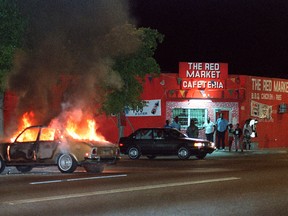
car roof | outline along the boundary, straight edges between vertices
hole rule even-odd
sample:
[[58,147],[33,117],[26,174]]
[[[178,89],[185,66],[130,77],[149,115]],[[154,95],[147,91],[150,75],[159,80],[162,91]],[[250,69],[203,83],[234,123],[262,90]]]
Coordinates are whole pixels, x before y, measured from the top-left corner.
[[159,130],[157,129],[166,130],[174,130],[178,131],[178,130],[174,128],[170,128],[156,127],[146,127],[144,128],[139,128],[135,131],[142,130],[149,130],[156,129]]

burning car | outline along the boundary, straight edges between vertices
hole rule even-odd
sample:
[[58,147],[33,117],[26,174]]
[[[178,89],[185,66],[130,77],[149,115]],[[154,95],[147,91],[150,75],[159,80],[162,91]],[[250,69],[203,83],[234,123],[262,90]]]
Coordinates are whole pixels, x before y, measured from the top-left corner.
[[106,164],[115,164],[120,157],[119,154],[119,148],[114,144],[107,141],[101,141],[79,140],[68,136],[64,136],[60,131],[54,128],[45,126],[31,126],[26,128],[17,136],[13,142],[5,143],[0,144],[0,174],[5,168],[5,166],[15,166],[17,170],[24,173],[31,171],[33,167],[42,166],[57,165],[59,170],[63,173],[73,173],[78,166],[82,166],[88,172],[98,173],[103,171]]

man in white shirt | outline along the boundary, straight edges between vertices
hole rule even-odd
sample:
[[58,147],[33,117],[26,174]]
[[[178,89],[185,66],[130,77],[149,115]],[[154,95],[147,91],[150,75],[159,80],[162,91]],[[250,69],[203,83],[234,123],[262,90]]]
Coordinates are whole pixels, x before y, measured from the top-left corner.
[[207,140],[211,141],[212,142],[213,142],[213,138],[215,130],[215,125],[210,119],[210,117],[208,117],[207,120],[206,124],[205,122],[203,126],[205,129],[205,133]]

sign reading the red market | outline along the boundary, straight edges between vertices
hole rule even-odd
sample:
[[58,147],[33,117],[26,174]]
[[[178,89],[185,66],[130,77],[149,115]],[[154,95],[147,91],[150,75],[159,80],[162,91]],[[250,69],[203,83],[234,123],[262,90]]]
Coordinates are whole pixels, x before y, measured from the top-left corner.
[[196,62],[180,62],[179,65],[179,77],[181,80],[181,89],[224,89],[225,87],[225,81],[228,77],[228,64],[226,63],[216,63]]

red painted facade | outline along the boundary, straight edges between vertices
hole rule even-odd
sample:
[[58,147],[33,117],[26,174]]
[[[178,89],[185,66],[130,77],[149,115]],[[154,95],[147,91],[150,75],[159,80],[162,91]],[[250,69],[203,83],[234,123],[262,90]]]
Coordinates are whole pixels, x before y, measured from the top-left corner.
[[[240,127],[243,127],[245,120],[251,118],[258,120],[257,129],[258,137],[254,138],[252,142],[257,142],[259,148],[269,148],[288,147],[288,143],[286,140],[286,127],[288,120],[288,115],[284,105],[288,105],[288,80],[282,79],[259,77],[230,75],[223,81],[225,88],[197,88],[185,89],[181,88],[183,79],[177,73],[163,73],[158,77],[147,76],[142,97],[143,100],[148,100],[159,101],[159,105],[151,105],[162,111],[158,115],[154,115],[148,112],[142,116],[140,115],[122,117],[122,125],[124,125],[124,135],[128,135],[133,131],[141,127],[163,127],[167,118],[171,121],[175,115],[185,114],[187,119],[194,115],[198,116],[200,126],[204,123],[203,119],[206,119],[208,115],[214,123],[218,114],[220,111],[225,112],[228,119],[234,125],[240,122]],[[117,118],[112,116],[101,116],[96,118],[97,123],[99,127],[98,131],[104,135],[106,139],[113,142],[117,142],[119,136]],[[4,104],[4,129],[8,124],[15,106],[15,100],[14,96],[10,94],[6,94]],[[200,137],[204,138],[204,131],[200,130]],[[187,125],[182,125],[181,129],[185,132]],[[281,104],[282,110],[278,111]],[[212,102],[206,102],[207,98]]]

